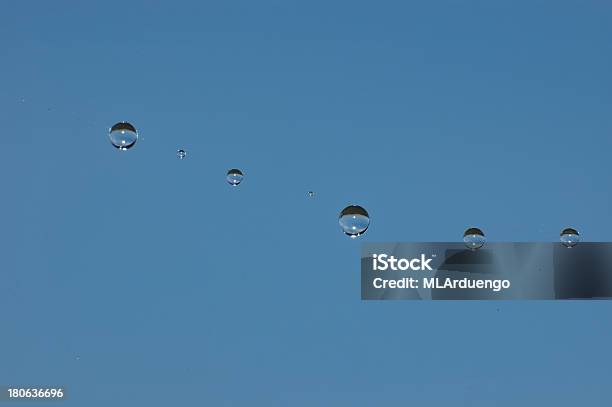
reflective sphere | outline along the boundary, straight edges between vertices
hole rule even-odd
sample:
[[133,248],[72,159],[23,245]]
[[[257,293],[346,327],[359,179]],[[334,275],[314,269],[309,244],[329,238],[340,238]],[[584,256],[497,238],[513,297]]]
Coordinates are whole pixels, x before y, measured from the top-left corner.
[[563,245],[568,248],[571,248],[577,245],[580,241],[580,236],[577,230],[573,228],[566,228],[561,231],[560,236],[560,240]]
[[241,183],[244,178],[244,176],[241,170],[237,169],[230,169],[227,173],[226,179],[229,184],[233,186],[237,186]]
[[485,243],[486,239],[483,232],[477,228],[468,228],[464,233],[464,237],[463,239],[465,244],[469,249],[474,250],[480,249]]
[[369,226],[370,220],[368,212],[360,206],[354,205],[350,205],[341,211],[339,218],[339,223],[344,233],[352,238],[355,238],[365,233]]
[[120,150],[127,150],[133,147],[136,143],[138,139],[138,134],[136,128],[131,124],[127,122],[119,122],[110,128],[109,133],[109,138],[113,146]]

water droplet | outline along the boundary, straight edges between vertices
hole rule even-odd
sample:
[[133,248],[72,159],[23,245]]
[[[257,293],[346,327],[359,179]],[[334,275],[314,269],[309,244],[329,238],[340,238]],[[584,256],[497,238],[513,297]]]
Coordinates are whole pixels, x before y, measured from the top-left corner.
[[341,211],[339,218],[339,223],[344,233],[352,238],[355,238],[365,233],[369,226],[370,220],[368,212],[360,206],[356,205],[350,205]]
[[563,245],[568,248],[571,248],[577,245],[580,241],[580,236],[577,230],[573,228],[566,228],[561,231],[560,236],[560,240]]
[[185,150],[181,149],[177,150],[177,157],[182,160],[187,157],[186,156],[187,154]]
[[315,196],[315,192],[311,191],[309,191],[308,194],[309,198],[310,196],[311,198]]
[[136,143],[138,139],[138,134],[136,128],[131,124],[127,122],[119,122],[112,127],[109,131],[109,138],[111,142],[114,146],[120,150],[127,150],[133,147]]
[[233,186],[238,186],[242,181],[244,177],[244,176],[241,170],[237,169],[230,169],[227,173],[226,179],[229,184]]
[[465,231],[463,240],[465,244],[468,248],[472,250],[476,250],[480,248],[485,244],[486,240],[484,233],[480,229],[476,228],[469,228]]

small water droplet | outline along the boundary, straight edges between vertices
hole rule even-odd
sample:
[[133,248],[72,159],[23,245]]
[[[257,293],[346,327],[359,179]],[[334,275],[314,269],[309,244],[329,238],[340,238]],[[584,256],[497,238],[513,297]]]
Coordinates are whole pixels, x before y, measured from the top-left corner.
[[571,248],[577,245],[581,241],[579,233],[576,229],[572,228],[566,228],[561,231],[560,236],[560,240],[563,245],[568,248]]
[[370,222],[369,214],[363,207],[356,205],[350,205],[341,211],[339,218],[339,224],[345,234],[352,238],[355,238],[365,233],[369,226]]
[[315,192],[311,191],[309,191],[308,194],[309,198],[310,196],[311,198],[315,196]]
[[466,246],[467,247],[472,250],[476,250],[479,249],[485,244],[486,240],[484,233],[478,228],[468,228],[464,233],[464,237],[463,239]]
[[181,149],[177,150],[177,157],[182,160],[187,157],[186,156],[187,154],[185,150]]
[[233,186],[238,186],[242,181],[244,179],[244,175],[241,170],[237,169],[230,169],[227,173],[226,179],[229,184]]
[[124,151],[129,149],[133,147],[136,143],[138,139],[138,134],[136,129],[131,123],[125,122],[120,122],[111,127],[109,131],[109,138],[113,146],[120,150]]

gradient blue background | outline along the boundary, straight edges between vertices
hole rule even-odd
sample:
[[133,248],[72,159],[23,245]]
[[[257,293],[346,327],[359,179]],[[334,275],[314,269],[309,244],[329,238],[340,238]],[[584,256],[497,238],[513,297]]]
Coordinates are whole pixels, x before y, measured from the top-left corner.
[[[562,227],[576,226],[588,241],[611,241],[612,55],[612,4],[602,1],[349,2],[327,1],[144,2],[4,1],[0,8],[0,179],[3,193],[0,202],[0,385],[60,385],[68,388],[67,406],[289,406],[370,406],[387,405],[444,406],[610,406],[612,306],[607,302],[486,302],[468,303],[364,302],[360,301],[359,242],[343,237],[336,222],[339,211],[350,202],[363,205],[371,213],[372,226],[361,242],[458,241],[467,226],[480,226],[492,241],[555,241]],[[134,150],[119,153],[108,142],[107,129],[119,120],[131,121],[142,135]],[[230,167],[241,167],[247,176],[240,188],[230,188],[223,178]],[[189,151],[185,161],[175,158],[178,147]]]

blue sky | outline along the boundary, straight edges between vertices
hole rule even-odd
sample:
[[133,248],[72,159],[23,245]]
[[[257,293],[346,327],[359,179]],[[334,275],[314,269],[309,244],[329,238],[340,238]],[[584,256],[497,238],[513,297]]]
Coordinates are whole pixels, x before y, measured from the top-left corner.
[[[420,2],[113,2],[21,2],[2,4],[0,82],[0,177],[5,196],[0,202],[0,316],[0,385],[64,385],[72,406],[196,405],[367,406],[394,404],[427,406],[609,405],[612,326],[608,302],[361,302],[358,249],[361,242],[456,241],[468,226],[480,226],[491,241],[553,241],[563,227],[575,226],[587,241],[610,241],[612,118],[612,6],[604,1]],[[365,207],[373,218],[369,231],[356,242],[342,235],[337,222],[338,213],[351,202]],[[132,122],[142,137],[132,150],[120,153],[108,143],[107,129],[121,119]],[[242,168],[246,180],[236,189],[224,180],[228,168]],[[187,160],[176,159],[178,148],[187,149]]]

